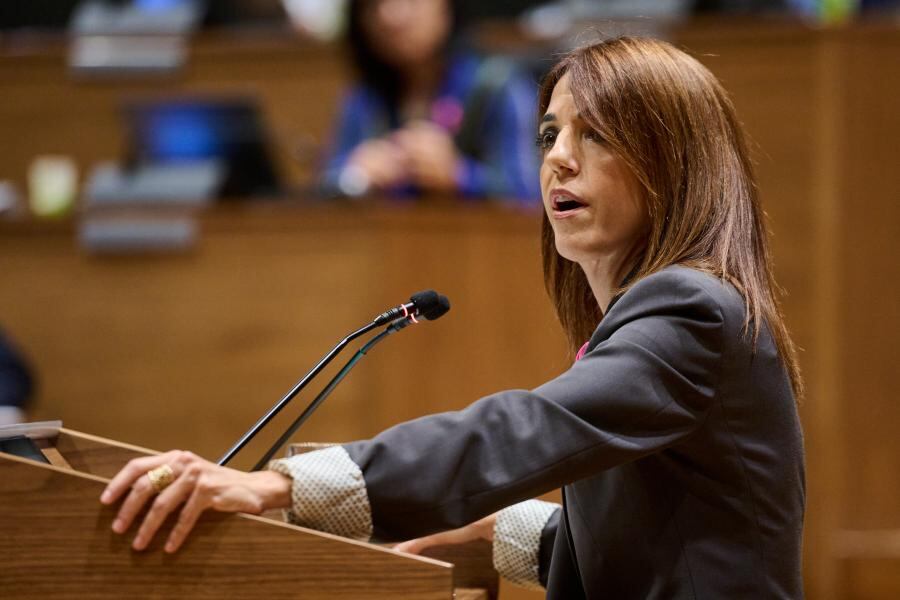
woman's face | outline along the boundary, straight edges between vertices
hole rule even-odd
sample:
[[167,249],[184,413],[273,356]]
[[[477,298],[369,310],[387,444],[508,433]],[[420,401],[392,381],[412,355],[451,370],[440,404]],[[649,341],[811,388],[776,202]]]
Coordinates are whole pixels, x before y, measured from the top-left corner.
[[370,43],[373,50],[386,62],[397,68],[401,69],[428,61],[441,49],[451,31],[452,18],[449,0],[368,0],[363,8],[362,19],[364,32]]
[[556,248],[560,255],[585,267],[589,263],[601,260],[623,262],[643,240],[649,224],[649,219],[638,181],[622,159],[611,151],[604,141],[579,115],[570,90],[570,77],[566,73],[555,86],[546,112],[543,116],[539,131],[539,144],[543,157],[540,174],[544,206],[554,232]]

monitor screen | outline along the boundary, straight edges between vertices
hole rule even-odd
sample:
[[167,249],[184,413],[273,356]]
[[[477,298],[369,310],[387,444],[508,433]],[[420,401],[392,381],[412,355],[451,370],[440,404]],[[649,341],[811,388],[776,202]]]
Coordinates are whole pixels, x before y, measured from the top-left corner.
[[222,161],[226,168],[226,180],[219,195],[229,197],[277,194],[280,190],[279,180],[268,149],[266,132],[256,101],[250,98],[168,98],[129,102],[125,109],[129,138],[129,161],[131,165],[152,164],[170,164],[217,159]]

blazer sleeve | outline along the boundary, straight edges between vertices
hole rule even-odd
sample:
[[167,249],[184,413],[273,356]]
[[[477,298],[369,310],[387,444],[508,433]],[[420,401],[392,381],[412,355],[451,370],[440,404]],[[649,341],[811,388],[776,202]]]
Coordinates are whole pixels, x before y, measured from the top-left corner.
[[[357,484],[368,505],[374,537],[387,541],[411,538],[463,526],[497,510],[676,444],[700,428],[715,399],[723,344],[724,317],[709,277],[686,269],[666,270],[640,280],[611,308],[592,339],[588,352],[565,373],[533,390],[511,390],[485,397],[461,411],[432,415],[392,427],[370,440],[347,444],[337,450],[358,472]],[[305,475],[296,470],[290,471],[296,482]]]
[[549,567],[556,538],[562,511],[561,507],[552,513],[542,529],[540,539],[538,554],[538,582],[541,587],[546,588],[549,577]]

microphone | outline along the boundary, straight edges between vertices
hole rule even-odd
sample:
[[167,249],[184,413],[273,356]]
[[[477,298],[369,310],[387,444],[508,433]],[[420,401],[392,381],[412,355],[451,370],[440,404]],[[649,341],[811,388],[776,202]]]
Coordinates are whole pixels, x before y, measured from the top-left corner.
[[[285,444],[330,394],[356,364],[377,344],[388,336],[403,329],[413,323],[418,323],[411,313],[406,317],[395,320],[383,331],[361,347],[344,365],[325,387],[260,459],[252,470],[257,471],[265,467],[279,448]],[[436,320],[448,312],[450,308],[449,300],[444,296],[430,291],[426,293],[435,294],[434,303],[427,315],[423,314],[427,320]]]
[[[385,336],[401,329],[411,322],[417,322],[416,315],[429,320],[437,319],[449,310],[450,304],[446,297],[432,290],[427,290],[412,295],[409,302],[384,312],[368,324],[347,335],[337,344],[280,400],[243,435],[222,457],[217,463],[221,466],[226,464],[307,385],[315,377],[353,340],[380,326],[390,323],[388,329],[377,336],[364,347],[366,351]],[[403,321],[403,326],[393,327]]]
[[412,295],[409,303],[404,303],[381,314],[373,321],[379,326],[393,321],[401,317],[412,315],[415,323],[415,316],[421,316],[427,320],[435,320],[447,312],[450,307],[449,301],[446,296],[439,294],[433,290],[426,290]]

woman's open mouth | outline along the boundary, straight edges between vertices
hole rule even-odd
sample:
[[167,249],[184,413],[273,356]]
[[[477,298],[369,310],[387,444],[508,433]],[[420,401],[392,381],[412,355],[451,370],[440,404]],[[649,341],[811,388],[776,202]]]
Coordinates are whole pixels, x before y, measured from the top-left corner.
[[573,213],[578,210],[587,206],[587,204],[575,195],[565,190],[553,189],[550,194],[552,210],[555,216],[561,218]]

